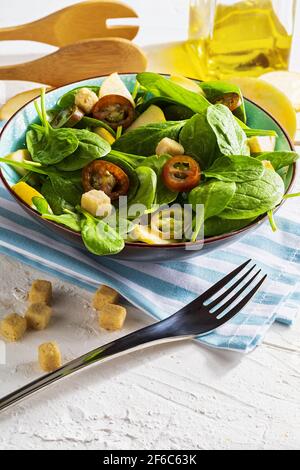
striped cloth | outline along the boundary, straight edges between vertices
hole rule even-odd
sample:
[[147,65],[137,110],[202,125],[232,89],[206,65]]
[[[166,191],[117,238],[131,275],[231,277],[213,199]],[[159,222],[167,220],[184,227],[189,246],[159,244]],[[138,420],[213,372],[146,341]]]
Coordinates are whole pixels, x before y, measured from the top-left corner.
[[14,201],[4,188],[0,186],[0,252],[14,257],[25,263],[79,286],[93,291],[100,284],[106,284],[116,289],[129,301],[157,319],[163,319],[194,299],[211,285],[250,257],[270,276],[260,291],[246,308],[230,322],[211,334],[198,339],[201,343],[212,347],[243,352],[249,352],[261,343],[267,331],[275,320],[290,326],[296,317],[300,296],[300,248],[300,207],[297,199],[287,201],[277,217],[279,231],[273,234],[268,224],[264,224],[255,232],[226,248],[185,261],[175,261],[155,264],[149,263],[128,262],[93,256],[61,239],[55,238],[52,233],[32,220]]

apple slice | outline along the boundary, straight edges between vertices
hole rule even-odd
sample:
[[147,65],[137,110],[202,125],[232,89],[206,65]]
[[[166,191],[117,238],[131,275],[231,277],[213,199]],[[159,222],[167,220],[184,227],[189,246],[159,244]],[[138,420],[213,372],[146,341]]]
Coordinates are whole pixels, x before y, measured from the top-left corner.
[[135,108],[135,103],[133,98],[131,94],[123,82],[118,74],[119,73],[114,73],[105,79],[100,89],[99,96],[101,98],[108,95],[118,95],[123,97],[129,100]]
[[150,105],[149,108],[140,115],[126,131],[127,132],[134,130],[140,127],[145,126],[150,124],[166,122],[166,120],[163,112],[159,107],[155,105]]
[[[41,90],[39,87],[38,89],[34,89],[23,92],[16,95],[8,100],[0,109],[0,120],[7,120],[11,118],[15,113],[31,100],[36,98],[40,96]],[[49,86],[46,90],[50,90]]]
[[204,96],[204,92],[203,91],[197,83],[192,80],[187,78],[182,75],[178,74],[175,74],[171,75],[170,80],[183,88],[187,90]]

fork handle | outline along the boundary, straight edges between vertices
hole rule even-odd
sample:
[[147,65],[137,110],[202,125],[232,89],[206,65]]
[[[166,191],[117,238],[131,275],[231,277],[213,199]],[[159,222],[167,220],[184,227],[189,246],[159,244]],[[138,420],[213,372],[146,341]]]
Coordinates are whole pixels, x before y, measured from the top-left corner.
[[34,381],[14,392],[0,399],[0,412],[5,410],[28,397],[61,380],[85,368],[95,364],[110,360],[121,355],[132,352],[133,350],[142,349],[158,343],[183,339],[186,339],[193,336],[178,336],[175,329],[170,321],[171,317],[139,330],[117,340],[100,347],[68,363],[59,369]]

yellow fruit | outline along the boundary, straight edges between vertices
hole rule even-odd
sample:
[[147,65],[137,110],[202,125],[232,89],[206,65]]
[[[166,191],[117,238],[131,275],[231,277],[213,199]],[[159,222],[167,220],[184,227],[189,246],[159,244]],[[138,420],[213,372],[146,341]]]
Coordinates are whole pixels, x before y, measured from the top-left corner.
[[263,75],[259,78],[276,87],[286,95],[291,102],[296,112],[300,112],[300,75],[299,73],[283,71],[279,71],[275,72],[271,72]]
[[237,85],[241,88],[243,95],[262,107],[264,109],[270,113],[282,126],[293,140],[297,130],[297,120],[295,111],[290,101],[283,92],[277,89],[277,88],[263,80],[255,78],[245,77],[236,77],[228,79],[228,81]]
[[18,183],[12,187],[12,189],[18,197],[24,201],[25,203],[33,208],[35,208],[35,207],[32,200],[34,197],[43,198],[43,195],[33,188],[26,183],[24,182],[20,182]]
[[105,140],[111,145],[115,142],[116,139],[114,137],[109,131],[102,127],[98,127],[94,129],[94,132],[104,139]]
[[264,152],[274,152],[276,147],[276,137],[274,136],[256,136],[248,139],[247,142],[250,149],[251,154],[259,153]]

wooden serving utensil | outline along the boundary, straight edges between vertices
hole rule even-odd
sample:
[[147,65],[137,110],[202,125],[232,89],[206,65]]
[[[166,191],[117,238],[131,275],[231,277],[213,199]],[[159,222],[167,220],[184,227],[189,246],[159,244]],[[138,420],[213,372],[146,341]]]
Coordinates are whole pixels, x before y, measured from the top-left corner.
[[0,80],[21,80],[41,83],[56,87],[89,78],[95,77],[112,73],[116,71],[121,73],[132,72],[141,72],[146,70],[147,62],[145,55],[138,47],[128,40],[119,38],[104,38],[84,41],[63,47],[54,53],[33,61],[17,65],[5,66],[0,66]]
[[118,25],[110,27],[106,24],[108,19],[121,18],[136,18],[137,14],[133,9],[126,5],[117,1],[88,0],[84,2],[72,5],[34,22],[18,26],[5,28],[0,29],[0,40],[29,40],[41,42],[60,47],[79,41],[93,38],[114,37],[119,37],[127,39],[134,39],[140,27],[133,25]]

